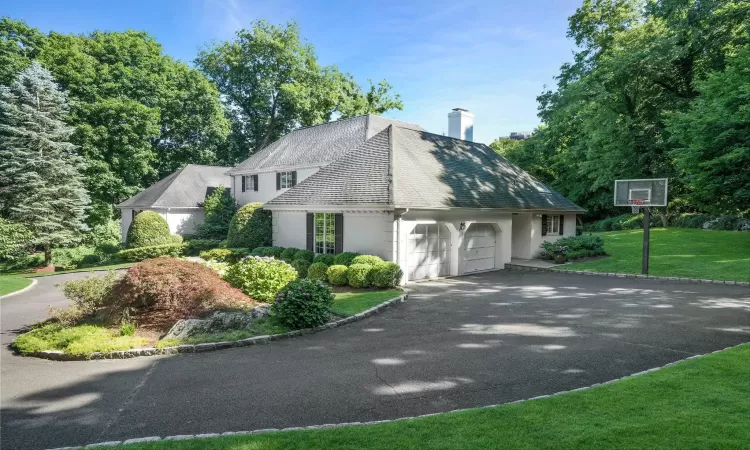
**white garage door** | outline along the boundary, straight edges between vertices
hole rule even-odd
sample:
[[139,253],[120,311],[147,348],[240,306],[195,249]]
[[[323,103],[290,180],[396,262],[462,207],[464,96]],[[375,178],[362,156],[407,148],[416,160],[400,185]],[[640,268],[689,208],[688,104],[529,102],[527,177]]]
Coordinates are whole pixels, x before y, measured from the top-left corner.
[[444,224],[417,224],[408,237],[408,280],[415,280],[445,276],[450,274],[450,232]]
[[491,224],[476,223],[470,225],[465,234],[465,243],[466,241],[465,256],[464,273],[468,273],[486,270],[491,270],[495,268],[495,230]]

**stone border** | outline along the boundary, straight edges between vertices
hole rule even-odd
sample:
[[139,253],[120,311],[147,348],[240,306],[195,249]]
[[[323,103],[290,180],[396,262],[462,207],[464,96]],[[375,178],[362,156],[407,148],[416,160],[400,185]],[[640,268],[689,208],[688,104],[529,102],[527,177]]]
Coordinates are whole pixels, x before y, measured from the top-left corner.
[[665,368],[677,365],[683,362],[726,351],[747,344],[743,343],[703,354],[698,354],[657,367],[645,370],[615,379],[566,391],[560,391],[555,393],[503,403],[470,408],[459,409],[438,413],[433,413],[409,417],[386,420],[317,425],[298,427],[262,429],[251,431],[231,431],[220,433],[206,433],[190,435],[175,435],[163,437],[155,436],[127,439],[123,441],[110,441],[91,444],[83,446],[62,447],[49,450],[77,450],[85,448],[110,447],[140,443],[167,441],[176,441],[222,437],[227,436],[250,435],[291,431],[308,430],[316,430],[354,426],[363,426],[402,421],[490,408],[494,408],[505,405],[518,404],[590,389],[611,384],[623,380],[637,377],[661,370]]
[[23,293],[31,289],[37,284],[37,280],[35,278],[27,277],[27,279],[31,279],[32,282],[26,287],[21,289],[2,296],[0,296],[0,299],[4,299],[15,295]]
[[194,344],[188,344],[159,348],[152,347],[146,348],[139,348],[105,353],[97,352],[89,356],[70,355],[58,350],[48,350],[32,353],[27,355],[57,361],[77,361],[111,359],[125,359],[142,356],[167,355],[182,353],[199,353],[237,347],[242,347],[265,343],[318,332],[335,328],[367,318],[396,303],[405,301],[409,294],[406,290],[402,295],[388,300],[360,313],[347,317],[313,328],[297,330],[279,334],[256,336],[235,341],[228,341]]
[[643,279],[667,281],[673,281],[685,283],[706,284],[719,284],[745,286],[750,286],[750,282],[746,282],[725,280],[701,279],[677,277],[655,276],[638,274],[620,273],[610,273],[563,269],[549,268],[542,268],[513,264],[505,264],[505,270],[514,271],[536,271],[562,273],[568,273],[591,276],[600,276],[635,279]]

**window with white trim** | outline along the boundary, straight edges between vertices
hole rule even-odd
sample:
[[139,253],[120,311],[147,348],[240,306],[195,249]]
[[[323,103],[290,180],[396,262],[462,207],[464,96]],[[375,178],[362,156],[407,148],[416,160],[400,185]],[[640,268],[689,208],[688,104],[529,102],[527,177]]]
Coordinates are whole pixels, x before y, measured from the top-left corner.
[[294,186],[293,183],[293,172],[289,171],[290,172],[280,172],[280,188],[283,189],[290,188]]
[[560,215],[549,215],[547,221],[547,235],[560,235]]
[[314,217],[315,230],[314,251],[319,254],[324,253],[334,254],[335,250],[335,213],[315,213]]

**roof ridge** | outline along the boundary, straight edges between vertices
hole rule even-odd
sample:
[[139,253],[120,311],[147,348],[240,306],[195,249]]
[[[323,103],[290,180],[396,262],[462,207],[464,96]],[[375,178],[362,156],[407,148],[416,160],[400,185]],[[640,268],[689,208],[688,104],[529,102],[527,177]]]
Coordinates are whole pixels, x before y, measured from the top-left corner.
[[479,145],[490,148],[487,144],[482,143],[474,141],[465,140],[445,135],[442,135],[424,130],[416,130],[411,128],[395,125],[399,128],[420,133],[432,135],[456,141]]

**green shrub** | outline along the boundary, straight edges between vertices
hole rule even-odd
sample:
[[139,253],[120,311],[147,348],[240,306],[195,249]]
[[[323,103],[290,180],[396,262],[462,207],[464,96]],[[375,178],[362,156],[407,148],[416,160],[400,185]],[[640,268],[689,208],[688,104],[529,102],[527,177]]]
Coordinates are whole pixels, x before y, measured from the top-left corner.
[[135,334],[136,330],[137,327],[135,323],[128,322],[124,322],[120,324],[119,328],[119,332],[120,336],[132,336]]
[[323,263],[328,266],[330,266],[334,264],[335,255],[331,254],[317,254],[314,258],[313,262],[316,263]]
[[288,262],[292,262],[295,258],[296,254],[302,250],[295,248],[285,248],[281,253],[279,257],[281,259]]
[[352,258],[352,264],[360,264],[375,265],[384,262],[382,258],[374,255],[360,255]]
[[80,247],[62,248],[53,249],[52,254],[52,264],[56,267],[60,268],[63,270],[69,270],[81,267],[84,263],[84,258],[90,255],[94,255],[96,251],[95,247],[79,246]]
[[227,249],[221,248],[201,252],[199,256],[203,259],[209,261],[213,261],[229,263],[234,263],[249,255],[249,250],[242,248],[231,248]]
[[22,224],[5,219],[0,216],[0,260],[5,260],[10,261],[22,258],[28,254],[32,249],[32,244],[31,240],[33,236],[31,231],[27,227]]
[[201,252],[209,250],[221,248],[222,246],[222,241],[215,239],[192,239],[187,242],[187,254],[193,256],[198,256]]
[[314,261],[314,257],[315,255],[313,251],[307,250],[300,250],[295,254],[294,259],[297,260],[305,260],[311,263]]
[[348,284],[348,270],[347,266],[341,265],[333,265],[328,268],[326,272],[327,277],[330,283],[334,285],[341,286]]
[[713,219],[713,217],[707,214],[703,214],[685,213],[686,214],[681,214],[673,220],[672,226],[683,228],[703,228],[703,224]]
[[339,254],[335,256],[334,261],[334,265],[343,265],[347,267],[351,265],[354,258],[360,255],[359,253],[351,252],[345,252]]
[[78,355],[90,355],[95,352],[110,352],[130,349],[144,346],[148,343],[148,339],[134,336],[120,336],[118,332],[114,332],[104,327],[91,325],[82,325],[70,327],[60,323],[51,323],[33,329],[27,333],[19,335],[11,346],[20,353],[26,355],[45,350],[60,350],[67,354]]
[[35,253],[33,254],[16,257],[11,260],[7,260],[3,265],[3,270],[12,272],[17,271],[21,271],[44,266],[44,253]]
[[209,195],[205,199],[203,204],[204,216],[204,221],[198,228],[197,233],[197,237],[204,239],[222,239],[226,237],[228,233],[230,223],[237,211],[237,206],[228,189],[225,189],[223,185],[220,185]]
[[126,261],[135,262],[163,256],[177,257],[181,256],[186,249],[187,245],[185,244],[164,244],[166,245],[161,245],[135,248],[123,250],[117,253],[118,258]]
[[369,286],[369,276],[370,272],[373,268],[373,266],[368,264],[353,264],[349,267],[347,277],[350,286],[356,288],[364,288]]
[[149,247],[176,243],[170,232],[169,227],[165,219],[157,213],[152,211],[143,211],[135,216],[127,233],[126,242],[126,248],[130,248]]
[[280,258],[282,253],[285,249],[282,247],[264,246],[262,247],[258,247],[252,250],[251,255],[253,256],[270,257],[274,257],[278,259]]
[[269,245],[272,243],[272,220],[270,211],[263,210],[261,207],[262,203],[249,203],[240,208],[230,222],[229,229],[227,236],[227,247],[234,248],[244,248],[253,249],[257,247]]
[[96,225],[92,229],[87,235],[85,241],[86,245],[97,248],[117,248],[117,250],[108,253],[114,253],[121,248],[121,224],[120,220],[109,220],[105,223]]
[[109,271],[105,276],[93,276],[78,280],[68,281],[61,284],[61,289],[65,297],[72,302],[72,307],[79,312],[82,316],[92,314],[98,309],[105,305],[105,302],[119,278],[114,271]]
[[271,310],[274,315],[282,324],[293,329],[311,328],[325,324],[330,319],[330,307],[333,303],[334,296],[330,288],[320,281],[298,280],[290,283],[279,292],[272,306]]
[[307,273],[307,278],[313,281],[327,281],[327,277],[326,272],[329,266],[322,262],[315,262],[309,266]]
[[371,284],[380,288],[392,288],[397,286],[400,284],[403,273],[399,265],[394,262],[384,262],[374,266],[370,273],[370,278]]
[[297,272],[300,278],[306,278],[308,275],[308,270],[311,264],[311,262],[305,259],[295,259],[291,264]]
[[606,255],[604,248],[604,241],[600,236],[590,235],[583,235],[581,236],[571,236],[559,239],[555,241],[545,241],[540,246],[543,250],[541,257],[544,259],[554,259],[555,254],[560,250],[567,255],[567,258],[571,260],[586,257]]
[[224,277],[232,286],[242,290],[245,294],[256,300],[267,302],[273,301],[280,290],[289,283],[298,277],[296,270],[290,265],[281,260],[251,256],[231,266]]
[[719,230],[740,231],[745,224],[750,222],[750,220],[734,215],[725,215],[719,217],[710,225],[710,229]]

